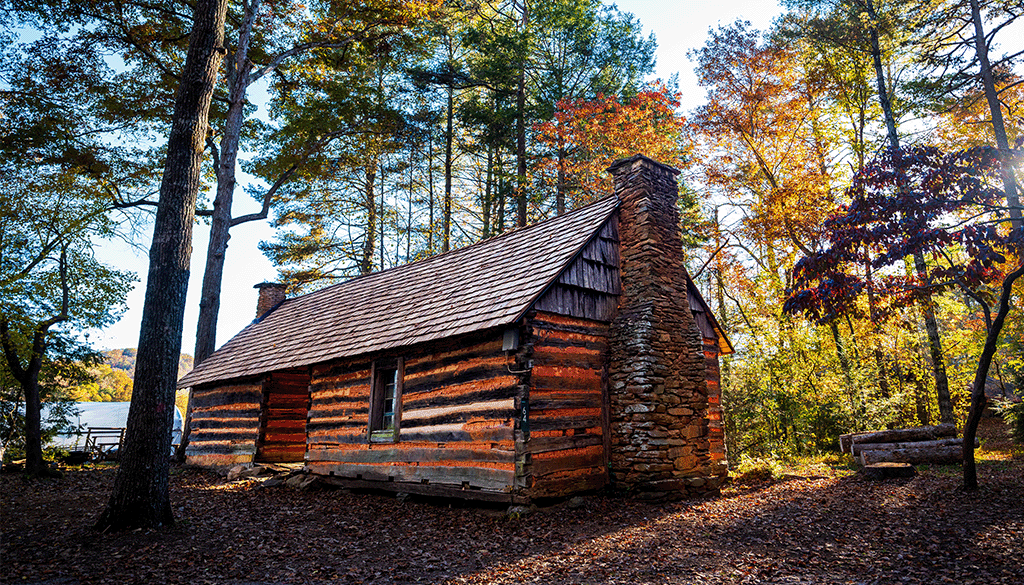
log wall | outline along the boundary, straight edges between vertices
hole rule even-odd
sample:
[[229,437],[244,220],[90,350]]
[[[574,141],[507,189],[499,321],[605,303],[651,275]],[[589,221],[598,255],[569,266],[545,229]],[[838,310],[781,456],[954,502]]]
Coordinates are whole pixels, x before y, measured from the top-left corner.
[[264,462],[302,462],[306,451],[306,425],[310,397],[309,392],[310,376],[308,367],[293,370],[275,372],[269,375],[263,386],[264,392],[261,419],[261,429],[255,461]]
[[607,351],[608,323],[541,312],[528,316],[528,343],[532,365],[529,381],[529,415],[524,464],[524,483],[531,498],[560,496],[604,486],[608,481],[607,408],[605,383],[606,379],[605,364]]
[[705,361],[705,371],[707,386],[707,404],[708,434],[710,459],[718,465],[726,466],[726,453],[723,411],[721,400],[721,382],[719,356],[719,344],[717,338],[704,337],[703,342]]
[[399,441],[375,444],[368,441],[371,361],[341,361],[313,366],[308,431],[307,469],[311,472],[356,481],[389,482],[389,489],[403,489],[395,484],[415,484],[419,493],[426,486],[511,493],[515,483],[517,453],[515,435],[521,388],[520,376],[509,372],[510,359],[502,349],[502,331],[492,331],[487,334],[453,340],[404,354],[404,374],[400,404]]
[[193,390],[192,401],[192,428],[191,437],[186,453],[187,463],[208,467],[228,467],[253,461],[255,454],[260,425],[260,409],[263,396],[263,385],[261,380],[247,383],[200,387]]

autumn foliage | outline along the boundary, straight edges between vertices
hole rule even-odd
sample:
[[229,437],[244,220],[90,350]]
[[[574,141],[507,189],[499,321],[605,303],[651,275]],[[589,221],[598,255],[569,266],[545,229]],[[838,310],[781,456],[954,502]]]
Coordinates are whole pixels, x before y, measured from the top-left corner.
[[[615,160],[641,153],[656,160],[678,167],[682,165],[685,152],[681,139],[686,119],[678,113],[679,95],[659,81],[649,85],[630,98],[600,94],[593,99],[560,100],[557,104],[554,119],[535,125],[538,141],[556,154],[541,158],[540,169],[544,174],[557,175],[559,164],[563,166],[572,199],[569,207],[574,207],[610,192],[612,186],[605,170]],[[561,160],[557,155],[559,148],[568,154]]]
[[[925,294],[956,288],[989,305],[994,301],[992,289],[1019,263],[1024,244],[1024,230],[1010,230],[1009,217],[1002,188],[998,150],[984,145],[945,155],[933,146],[886,152],[855,177],[848,193],[852,202],[824,223],[825,248],[800,260],[794,270],[794,286],[784,308],[789,313],[803,313],[819,322],[827,322],[839,316],[859,313],[858,298],[870,291],[887,301],[883,307],[896,308],[911,305]],[[929,270],[922,275],[904,269],[904,260],[919,251],[929,259]],[[864,269],[870,265],[874,275]]]

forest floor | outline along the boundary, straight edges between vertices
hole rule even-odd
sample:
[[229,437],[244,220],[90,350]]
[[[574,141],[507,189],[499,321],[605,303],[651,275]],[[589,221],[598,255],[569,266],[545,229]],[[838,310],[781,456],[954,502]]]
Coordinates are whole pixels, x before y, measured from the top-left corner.
[[652,505],[621,497],[597,495],[511,518],[501,510],[448,501],[399,500],[393,496],[333,490],[306,491],[263,487],[257,479],[229,482],[217,475],[189,468],[172,469],[171,487],[177,525],[166,529],[100,535],[89,528],[110,494],[114,468],[75,469],[56,480],[27,480],[17,473],[0,476],[0,582],[56,585],[150,583],[223,583],[234,585],[349,583],[699,583],[1024,584],[1024,449],[1008,442],[1001,422],[987,419],[981,431],[978,493],[962,493],[959,466],[922,467],[915,478],[875,482],[863,480],[845,465],[804,464],[775,477],[744,476],[711,499]]

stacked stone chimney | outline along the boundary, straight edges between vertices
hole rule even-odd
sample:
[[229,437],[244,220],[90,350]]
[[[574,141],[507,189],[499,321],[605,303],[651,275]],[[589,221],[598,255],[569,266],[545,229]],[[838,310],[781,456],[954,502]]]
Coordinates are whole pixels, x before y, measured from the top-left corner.
[[285,300],[286,296],[285,292],[287,285],[280,283],[263,282],[254,286],[254,288],[259,289],[259,294],[256,311],[256,319],[259,319],[272,309]]
[[726,476],[725,466],[713,461],[709,449],[708,395],[702,337],[694,321],[688,303],[677,202],[677,170],[639,155],[615,162],[608,170],[614,176],[615,192],[620,199],[621,292],[618,315],[611,324],[609,379],[611,427],[611,452],[610,473],[613,486],[634,491],[640,498],[664,499],[717,490]]

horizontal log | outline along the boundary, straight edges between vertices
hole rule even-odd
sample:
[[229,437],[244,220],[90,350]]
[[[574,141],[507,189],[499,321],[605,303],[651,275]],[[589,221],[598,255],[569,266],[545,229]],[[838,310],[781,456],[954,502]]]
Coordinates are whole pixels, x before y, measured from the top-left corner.
[[608,480],[606,469],[596,467],[593,472],[561,477],[549,476],[536,479],[533,485],[529,488],[528,493],[532,498],[559,497],[575,493],[599,489],[607,484]]
[[573,410],[599,408],[601,405],[601,398],[600,394],[593,393],[591,394],[585,394],[572,398],[550,399],[531,399],[530,406],[531,416],[537,415],[539,411]]
[[466,429],[465,425],[454,424],[452,425],[440,425],[425,427],[417,427],[410,429],[404,428],[400,429],[401,440],[419,441],[420,442],[449,443],[463,441],[512,441],[514,429],[511,424],[496,426]]
[[190,465],[212,468],[221,467],[232,467],[236,465],[249,463],[253,461],[253,454],[220,454],[201,452],[197,452],[189,448],[186,453],[186,462]]
[[[907,442],[881,443],[855,443],[851,446],[852,454],[856,456],[866,450],[891,450],[913,448],[927,448],[947,446],[955,446],[962,447],[963,442],[961,438],[946,438],[927,441]],[[975,447],[980,447],[980,442],[976,437],[975,442]]]
[[582,434],[580,435],[557,436],[551,437],[531,437],[527,442],[526,451],[532,454],[581,448],[584,447],[603,444],[603,439],[601,435],[591,434]]
[[929,463],[957,463],[962,461],[963,449],[959,446],[944,446],[919,449],[912,448],[885,450],[865,450],[860,453],[861,465],[869,465],[884,462],[897,462],[914,464]]
[[531,431],[565,430],[574,429],[582,429],[600,427],[602,423],[600,416],[569,416],[565,417],[555,417],[548,419],[541,418],[536,420],[531,417],[529,424]]
[[374,465],[333,462],[323,462],[310,459],[306,466],[316,473],[328,475],[332,472],[336,476],[353,479],[387,482],[434,483],[447,485],[496,490],[512,490],[516,471],[511,466],[507,469],[476,467]]
[[539,477],[551,474],[592,468],[603,469],[606,463],[603,445],[595,445],[567,451],[548,452],[544,454],[544,458],[532,457],[528,473],[535,477]]
[[251,429],[255,430],[259,423],[259,418],[255,412],[250,415],[245,417],[228,417],[221,415],[217,416],[210,414],[205,414],[201,416],[194,416],[191,422],[191,427],[193,430],[204,429]]
[[[956,429],[952,422],[940,425],[911,428],[864,432],[840,436],[840,443],[848,445],[860,443],[878,443],[909,442],[933,440],[945,437],[952,437],[956,435]],[[848,448],[845,452],[850,452]]]
[[495,463],[515,463],[515,451],[502,449],[478,449],[427,447],[403,448],[400,443],[393,447],[367,449],[341,448],[313,449],[309,451],[311,460],[353,463],[421,462],[434,463],[441,461]]
[[[527,499],[515,496],[503,490],[467,489],[439,484],[432,484],[357,480],[335,476],[324,476],[322,480],[329,484],[350,489],[385,490],[390,492],[407,493],[437,497],[466,499],[479,501],[521,503],[528,503]],[[312,472],[322,476],[320,466],[312,465],[306,467]]]

